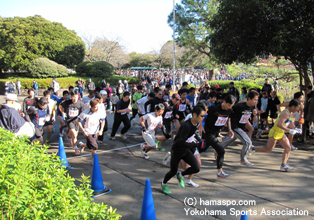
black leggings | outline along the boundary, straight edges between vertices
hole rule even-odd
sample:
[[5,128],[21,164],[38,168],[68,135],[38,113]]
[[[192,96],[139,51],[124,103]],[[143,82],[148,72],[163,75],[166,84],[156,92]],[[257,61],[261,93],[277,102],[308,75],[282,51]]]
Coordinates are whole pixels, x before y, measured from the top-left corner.
[[115,114],[114,121],[112,129],[111,137],[114,137],[122,121],[124,125],[124,126],[122,130],[121,129],[121,134],[123,134],[127,132],[131,126],[130,121],[127,114],[123,115]]
[[[207,150],[209,146],[212,146],[218,154],[216,162],[217,162],[217,169],[223,168],[222,167],[224,161],[224,158],[225,150],[223,146],[218,140],[216,136],[217,135],[209,134],[208,136],[207,132],[205,136],[206,147],[204,148],[206,152],[206,148]],[[202,153],[204,151],[203,149]]]
[[174,176],[175,176],[178,170],[179,163],[181,159],[185,161],[186,163],[190,165],[190,167],[186,169],[186,170],[182,172],[182,176],[198,173],[200,170],[198,163],[191,150],[186,150],[188,151],[184,154],[181,153],[183,152],[178,152],[172,149],[171,154],[170,170],[165,176],[163,182],[165,184]]
[[131,116],[130,121],[134,119],[138,113],[138,109],[136,109],[132,108],[132,118]]
[[100,136],[99,134],[98,139],[99,141],[103,141],[104,134],[108,129],[107,117],[106,119],[105,117],[105,125],[103,130],[103,134]]

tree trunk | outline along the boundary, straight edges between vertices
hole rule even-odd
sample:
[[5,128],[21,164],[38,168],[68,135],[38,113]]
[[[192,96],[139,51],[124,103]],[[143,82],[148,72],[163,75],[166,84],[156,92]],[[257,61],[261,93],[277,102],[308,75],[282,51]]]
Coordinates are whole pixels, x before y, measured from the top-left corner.
[[214,72],[214,69],[210,70],[209,71],[208,76],[208,80],[212,80]]
[[312,82],[309,76],[308,71],[308,67],[306,63],[302,65],[302,68],[304,80],[305,86],[312,86]]

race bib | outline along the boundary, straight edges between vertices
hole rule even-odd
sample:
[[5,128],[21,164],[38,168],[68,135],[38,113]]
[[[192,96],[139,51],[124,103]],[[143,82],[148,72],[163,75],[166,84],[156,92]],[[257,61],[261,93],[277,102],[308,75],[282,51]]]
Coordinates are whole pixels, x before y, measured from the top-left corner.
[[172,111],[170,111],[166,113],[164,118],[167,119],[169,119],[171,117],[172,113]]
[[242,115],[242,116],[239,122],[241,124],[246,124],[249,120],[251,116],[251,112],[250,114],[246,114]]
[[216,121],[215,126],[224,126],[228,120],[228,117],[218,117]]
[[196,143],[195,136],[195,135],[194,133],[191,137],[186,140],[187,143]]
[[98,126],[99,123],[94,121],[90,121],[89,124],[89,128],[91,128],[97,126]]
[[149,128],[148,130],[153,130],[157,127],[158,123],[152,123]]
[[[127,114],[127,112],[122,112],[121,115],[123,115]],[[127,110],[128,108],[124,109],[121,110]]]
[[284,122],[286,127],[288,127],[290,125],[291,121],[292,120],[287,119],[289,120],[287,120]]
[[38,126],[39,124],[39,126],[43,126],[45,123],[45,118],[39,118]]
[[179,110],[180,112],[184,112],[186,109],[186,104],[180,104],[179,106]]
[[77,109],[70,109],[69,111],[69,115],[70,117],[74,117],[78,116],[79,112],[79,110]]

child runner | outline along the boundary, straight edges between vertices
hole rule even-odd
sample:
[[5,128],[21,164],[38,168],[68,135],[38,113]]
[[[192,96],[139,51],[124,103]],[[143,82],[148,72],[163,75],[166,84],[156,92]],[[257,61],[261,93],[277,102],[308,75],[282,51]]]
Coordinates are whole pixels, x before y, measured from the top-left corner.
[[140,145],[141,149],[141,153],[144,159],[149,159],[149,157],[147,154],[151,149],[155,149],[156,147],[156,139],[160,141],[166,139],[164,136],[155,138],[155,134],[158,127],[159,125],[160,129],[163,126],[162,121],[162,116],[164,112],[164,105],[162,104],[158,104],[155,108],[155,112],[146,114],[140,118],[140,122],[142,127],[142,134],[146,144],[147,145],[143,144]]
[[[80,153],[84,152],[84,148],[87,147],[92,150],[92,156],[93,158],[94,154],[98,148],[97,140],[98,136],[103,134],[103,130],[105,125],[105,121],[103,115],[98,110],[98,106],[101,104],[98,99],[95,99],[90,101],[90,105],[91,107],[83,111],[78,117],[78,125],[86,138],[86,144],[82,143],[84,142],[79,142],[80,152]],[[83,120],[85,122],[83,128],[82,124]]]

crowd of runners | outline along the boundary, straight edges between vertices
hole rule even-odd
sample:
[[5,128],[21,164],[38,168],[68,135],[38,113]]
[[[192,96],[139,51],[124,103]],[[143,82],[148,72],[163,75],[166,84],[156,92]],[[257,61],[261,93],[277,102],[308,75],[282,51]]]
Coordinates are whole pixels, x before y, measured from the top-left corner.
[[[248,160],[250,153],[270,152],[275,148],[277,141],[283,148],[282,159],[279,170],[285,172],[294,170],[287,164],[291,151],[297,150],[292,143],[295,134],[302,134],[304,119],[304,113],[307,104],[314,95],[310,86],[305,94],[298,92],[294,94],[294,99],[288,102],[281,102],[267,79],[262,89],[248,88],[241,88],[241,94],[231,81],[228,91],[217,85],[211,88],[206,82],[197,89],[193,87],[188,88],[189,83],[184,82],[179,90],[175,93],[171,91],[171,86],[166,83],[162,88],[158,86],[151,88],[144,84],[129,86],[127,82],[120,82],[116,89],[112,89],[104,80],[100,87],[91,86],[89,80],[88,95],[84,96],[81,90],[71,86],[59,95],[52,87],[45,91],[42,97],[36,97],[33,88],[28,90],[28,97],[19,105],[16,94],[7,94],[5,103],[1,105],[0,114],[0,126],[13,132],[18,136],[25,135],[29,137],[31,142],[49,143],[52,132],[59,132],[61,136],[69,142],[69,146],[75,151],[75,155],[79,155],[88,147],[94,155],[99,145],[103,143],[105,132],[109,132],[107,118],[108,114],[114,113],[114,119],[110,136],[110,140],[115,140],[117,132],[122,122],[121,138],[126,140],[128,131],[132,125],[140,130],[145,143],[140,145],[140,151],[143,158],[149,159],[149,152],[154,149],[166,152],[162,162],[166,164],[170,162],[170,169],[161,182],[162,191],[166,194],[171,194],[167,182],[175,175],[182,189],[186,186],[199,187],[192,180],[194,174],[200,172],[201,162],[201,154],[210,148],[214,149],[218,178],[226,178],[231,176],[223,171],[223,164],[227,146],[233,143],[237,138],[244,145],[239,153],[241,165],[249,167],[255,165]],[[265,146],[254,146],[252,142],[252,136],[255,129],[257,130],[256,138],[268,132],[268,140]],[[170,142],[172,146],[170,153],[165,151],[164,147],[165,142]],[[80,130],[85,137],[85,143],[77,141]],[[58,120],[61,128],[57,131],[53,131],[53,125]],[[227,135],[223,136],[221,131],[228,131]],[[183,171],[178,171],[180,166]],[[185,182],[184,176],[188,176]],[[138,114],[139,120],[135,119]]]

